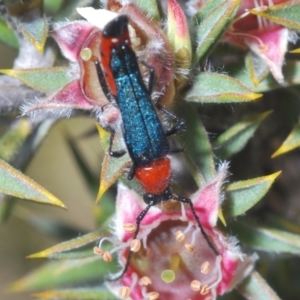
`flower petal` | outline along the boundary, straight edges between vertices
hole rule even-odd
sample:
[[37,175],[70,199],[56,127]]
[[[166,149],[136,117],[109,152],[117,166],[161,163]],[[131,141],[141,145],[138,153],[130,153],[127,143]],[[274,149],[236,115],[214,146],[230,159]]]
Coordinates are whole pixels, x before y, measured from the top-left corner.
[[221,188],[227,173],[228,164],[226,163],[221,166],[217,175],[212,181],[207,184],[201,189],[196,192],[191,198],[194,204],[194,207],[200,219],[203,226],[208,228],[211,227],[211,228],[215,226],[217,221],[218,215],[219,206],[221,202]]
[[52,34],[59,46],[64,56],[71,61],[76,62],[82,47],[90,33],[95,27],[91,24],[85,21],[76,21],[72,22],[59,23],[54,24],[54,30]]
[[280,26],[276,26],[267,30],[253,30],[248,33],[256,37],[255,39],[251,38],[245,38],[245,42],[253,52],[254,52],[263,59],[270,69],[275,79],[279,82],[283,82],[284,78],[283,79],[282,68],[284,60],[284,56],[287,51],[288,37],[288,29]]

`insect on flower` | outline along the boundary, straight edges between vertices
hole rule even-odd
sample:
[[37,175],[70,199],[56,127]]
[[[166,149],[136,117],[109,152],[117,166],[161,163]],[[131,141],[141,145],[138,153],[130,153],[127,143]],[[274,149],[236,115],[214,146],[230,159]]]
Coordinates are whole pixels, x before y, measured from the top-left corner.
[[[216,248],[207,236],[195,211],[191,199],[174,195],[170,186],[171,164],[167,155],[181,151],[180,149],[172,149],[167,137],[174,134],[184,126],[184,121],[178,118],[160,105],[159,101],[154,105],[177,123],[167,131],[164,131],[151,100],[151,93],[154,81],[154,69],[144,63],[150,73],[148,89],[145,84],[139,68],[137,57],[131,47],[128,29],[128,16],[120,15],[107,24],[103,30],[100,48],[101,58],[101,65],[98,59],[94,61],[101,86],[110,101],[119,107],[122,118],[122,127],[123,137],[132,161],[132,165],[128,175],[129,180],[135,177],[141,184],[145,191],[143,198],[147,205],[137,218],[133,239],[137,238],[142,220],[152,206],[172,199],[189,205],[196,222],[209,246],[215,255],[219,254]],[[114,157],[119,157],[125,154],[126,150],[112,151],[112,145],[115,132],[112,128],[109,149],[109,154]],[[121,278],[127,269],[133,252],[131,249],[123,272],[115,280]]]

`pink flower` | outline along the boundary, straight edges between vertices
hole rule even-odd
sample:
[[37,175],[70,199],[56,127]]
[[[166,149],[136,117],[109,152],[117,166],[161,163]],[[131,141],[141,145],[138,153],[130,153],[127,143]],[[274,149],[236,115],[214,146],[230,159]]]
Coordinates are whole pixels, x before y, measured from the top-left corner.
[[[125,298],[129,297],[134,300],[145,299],[172,299],[176,300],[189,299],[193,300],[212,299],[227,292],[248,275],[252,268],[257,256],[248,257],[240,252],[235,239],[224,236],[216,227],[219,207],[221,200],[221,189],[226,173],[226,166],[223,166],[215,178],[191,196],[192,201],[206,233],[219,252],[218,257],[214,254],[201,233],[190,210],[179,203],[171,200],[160,207],[152,207],[144,218],[136,240],[132,240],[136,219],[146,206],[141,199],[135,192],[120,184],[116,204],[117,211],[115,233],[116,239],[108,238],[102,238],[99,247],[95,247],[95,253],[101,254],[106,261],[110,261],[112,253],[117,252],[120,263],[123,267],[126,263],[130,246],[134,252],[127,270],[122,278],[115,282],[107,282],[108,287],[117,295]],[[103,253],[100,249],[106,240],[116,245],[110,252]]]
[[273,0],[274,1],[266,0],[243,0],[240,8],[239,8],[236,19],[224,36],[224,40],[237,46],[245,49],[249,49],[257,55],[267,66],[274,77],[279,82],[283,82],[282,65],[283,67],[285,53],[287,52],[287,47],[289,39],[289,30],[283,26],[275,23],[263,17],[254,14],[255,11],[263,11],[274,5],[286,2],[287,1]]

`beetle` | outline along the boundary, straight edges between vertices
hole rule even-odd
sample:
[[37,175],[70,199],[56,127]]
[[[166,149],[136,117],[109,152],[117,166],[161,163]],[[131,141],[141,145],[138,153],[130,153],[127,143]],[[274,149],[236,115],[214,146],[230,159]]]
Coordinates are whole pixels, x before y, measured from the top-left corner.
[[[181,149],[172,149],[169,142],[168,137],[184,127],[184,121],[180,119],[168,111],[157,101],[155,106],[174,120],[176,124],[165,132],[163,128],[151,99],[151,94],[155,76],[153,68],[144,63],[149,70],[149,82],[147,88],[144,82],[135,53],[131,46],[128,28],[129,18],[125,15],[119,15],[104,27],[100,46],[101,62],[97,59],[94,60],[99,82],[106,96],[111,102],[119,107],[122,118],[122,131],[127,150],[131,159],[132,163],[128,176],[129,181],[135,177],[141,184],[145,191],[143,199],[147,205],[136,220],[136,229],[132,239],[137,238],[141,222],[151,207],[172,199],[189,205],[196,222],[209,246],[217,256],[218,251],[205,232],[199,218],[196,213],[191,199],[174,195],[170,186],[171,166],[168,154],[179,152]],[[109,156],[119,157],[125,154],[126,150],[113,151],[112,146],[115,132],[112,128],[109,147]],[[123,272],[115,280],[121,278],[128,268],[133,251],[130,251]]]

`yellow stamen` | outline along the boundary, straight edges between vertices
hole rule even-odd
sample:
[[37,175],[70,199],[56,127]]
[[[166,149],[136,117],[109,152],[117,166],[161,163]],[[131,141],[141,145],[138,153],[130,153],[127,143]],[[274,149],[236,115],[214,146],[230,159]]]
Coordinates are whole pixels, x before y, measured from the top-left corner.
[[135,232],[136,228],[137,227],[133,224],[131,223],[127,223],[123,225],[124,232],[125,231],[129,233],[131,233]]
[[141,246],[141,241],[137,239],[134,239],[131,241],[130,250],[134,252],[138,252],[140,250]]
[[193,252],[195,248],[195,246],[191,244],[185,244],[185,247],[189,252]]
[[179,230],[175,232],[175,238],[178,242],[182,242],[185,238],[185,236],[181,230]]
[[124,298],[124,299],[129,297],[130,295],[130,288],[126,286],[122,286],[119,291],[118,294],[120,298]]
[[211,268],[210,263],[207,261],[205,261],[201,266],[200,271],[201,269],[201,273],[206,274],[208,274],[210,272]]
[[159,293],[157,292],[151,292],[149,293],[148,294],[148,299],[150,300],[154,300],[158,299],[159,295]]
[[207,284],[206,284],[202,286],[200,293],[201,295],[205,295],[209,293],[209,289]]
[[93,249],[94,253],[95,254],[101,256],[103,256],[104,252],[101,248],[95,246]]
[[196,292],[199,291],[200,291],[201,286],[201,282],[198,280],[193,280],[190,285],[191,289]]
[[152,284],[152,283],[151,279],[147,276],[145,276],[140,279],[140,283],[145,286]]
[[103,260],[106,262],[111,262],[112,260],[112,256],[110,252],[109,251],[105,251],[103,254]]

